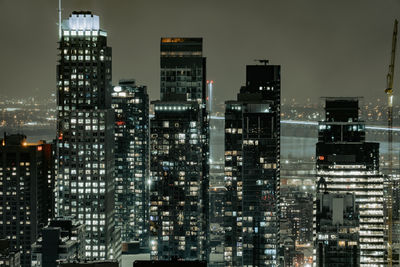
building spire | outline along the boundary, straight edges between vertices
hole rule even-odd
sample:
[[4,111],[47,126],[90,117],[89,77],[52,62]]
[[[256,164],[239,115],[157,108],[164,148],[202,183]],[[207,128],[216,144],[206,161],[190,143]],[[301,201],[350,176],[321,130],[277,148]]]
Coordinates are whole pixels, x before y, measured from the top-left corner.
[[59,25],[59,39],[61,40],[62,33],[61,24],[61,18],[62,14],[61,13],[61,0],[59,0],[59,6],[58,10],[59,20],[58,27]]

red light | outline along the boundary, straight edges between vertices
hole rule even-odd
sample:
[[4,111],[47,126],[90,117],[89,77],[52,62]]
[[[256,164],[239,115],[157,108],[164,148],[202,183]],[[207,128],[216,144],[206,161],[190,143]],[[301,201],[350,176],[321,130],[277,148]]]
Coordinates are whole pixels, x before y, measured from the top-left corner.
[[115,123],[119,126],[123,125],[126,123],[123,121],[118,121]]
[[60,140],[64,139],[63,138],[63,134],[61,132],[60,135],[58,138]]
[[207,97],[206,99],[208,102],[209,98],[209,97]]
[[210,83],[213,84],[213,80],[211,80]]
[[207,84],[211,81],[207,80]]
[[318,159],[320,160],[324,160],[326,158],[323,156],[319,156]]
[[42,151],[43,147],[42,146],[38,146],[37,149],[37,151]]

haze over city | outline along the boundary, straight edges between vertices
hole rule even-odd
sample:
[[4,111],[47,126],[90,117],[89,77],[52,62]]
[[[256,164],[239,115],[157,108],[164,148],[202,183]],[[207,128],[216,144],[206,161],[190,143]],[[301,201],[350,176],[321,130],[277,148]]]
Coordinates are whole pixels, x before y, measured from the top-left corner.
[[[151,100],[159,98],[159,64],[158,49],[160,36],[204,37],[204,54],[207,59],[207,77],[215,81],[215,98],[220,101],[234,98],[237,91],[244,81],[244,65],[255,63],[253,59],[269,59],[272,64],[282,64],[282,98],[293,99],[303,103],[309,98],[313,103],[321,96],[365,96],[366,100],[380,98],[384,99],[385,77],[390,54],[390,39],[393,21],[400,12],[400,0],[380,1],[319,1],[315,0],[297,1],[267,1],[263,0],[245,1],[185,1],[173,0],[167,1],[89,0],[64,0],[62,13],[65,18],[74,10],[91,10],[102,18],[100,27],[109,32],[109,43],[113,48],[113,85],[121,78],[135,77],[138,83],[148,85]],[[0,33],[3,37],[0,46],[0,55],[2,62],[0,69],[0,95],[20,97],[25,96],[47,96],[55,91],[55,63],[57,59],[57,42],[58,0],[0,0]],[[394,90],[395,100],[398,93]]]

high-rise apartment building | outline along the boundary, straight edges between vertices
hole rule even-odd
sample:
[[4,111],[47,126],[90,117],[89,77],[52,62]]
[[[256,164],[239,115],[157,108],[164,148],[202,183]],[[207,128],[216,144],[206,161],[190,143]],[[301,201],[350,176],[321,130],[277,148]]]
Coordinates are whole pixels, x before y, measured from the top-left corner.
[[205,59],[202,55],[202,38],[161,38],[161,101],[153,101],[155,115],[151,122],[151,179],[150,202],[150,236],[151,258],[157,260],[181,259],[186,260],[206,260],[209,254],[208,237],[208,198],[209,176],[209,144],[208,119],[206,109],[206,100]]
[[[295,261],[298,257],[298,255],[303,255],[304,262],[299,264],[304,265],[308,259],[307,250],[312,251],[313,241],[313,201],[314,191],[306,190],[301,186],[283,186],[281,183],[280,200],[280,210],[281,214],[280,219],[280,240],[281,248],[283,245],[283,251],[280,252],[284,254],[284,266],[297,266]],[[284,245],[288,240],[292,240],[294,244],[293,249]],[[311,259],[312,257],[312,253],[310,253]],[[281,174],[281,180],[282,178],[282,172]]]
[[51,217],[52,192],[51,186],[53,178],[51,175],[52,149],[50,144],[40,143],[28,143],[24,135],[17,134],[15,135],[5,135],[3,139],[0,139],[0,236],[9,240],[10,247],[11,251],[21,251],[21,266],[25,267],[30,266],[31,256],[31,246],[35,241],[39,234],[41,227],[45,226]]
[[224,225],[225,231],[224,258],[226,266],[277,266],[277,255],[279,235],[278,205],[279,201],[280,153],[280,65],[251,65],[246,67],[246,85],[241,88],[236,101],[227,101],[225,115],[225,185],[227,189],[224,206]]
[[99,17],[87,12],[73,12],[69,19],[63,21],[59,45],[59,62],[57,68],[58,111],[57,132],[57,160],[58,158],[56,189],[56,215],[61,216],[73,216],[85,225],[86,237],[85,256],[90,259],[109,259],[118,257],[120,241],[118,234],[115,229],[114,202],[114,191],[115,187],[114,176],[114,113],[111,107],[111,49],[107,44],[107,33],[99,28]]
[[326,98],[325,108],[326,120],[319,123],[318,140],[316,151],[317,191],[340,194],[354,194],[356,203],[359,209],[359,232],[360,266],[384,266],[386,246],[384,239],[384,230],[383,177],[379,170],[379,143],[365,142],[365,123],[359,118],[359,98]]
[[116,225],[121,228],[121,238],[123,243],[140,242],[140,245],[147,246],[148,242],[148,202],[149,160],[149,99],[146,86],[137,86],[134,80],[121,80],[118,86],[115,86],[112,95],[112,107],[115,112],[115,180],[116,184],[115,201],[115,205]]
[[281,162],[280,177],[280,201],[279,205],[280,219],[280,267],[306,266],[312,264],[313,254],[313,204],[315,192],[315,163],[311,158],[302,160],[287,158]]

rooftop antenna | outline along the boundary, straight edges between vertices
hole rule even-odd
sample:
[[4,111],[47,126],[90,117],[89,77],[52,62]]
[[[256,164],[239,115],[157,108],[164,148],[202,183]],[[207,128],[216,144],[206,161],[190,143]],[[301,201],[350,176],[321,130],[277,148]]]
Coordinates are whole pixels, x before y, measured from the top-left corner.
[[261,63],[259,64],[264,64],[266,66],[269,62],[269,60],[265,59],[255,59],[254,61]]
[[59,26],[58,24],[59,28],[59,39],[61,40],[62,33],[61,24],[61,15],[62,17],[61,10],[61,0],[59,0],[59,6],[58,10],[59,20]]

